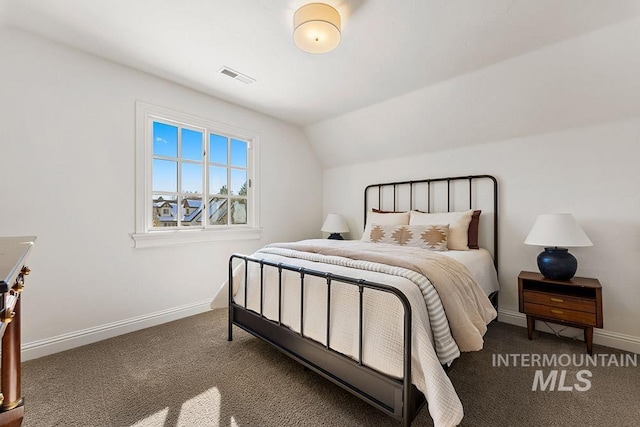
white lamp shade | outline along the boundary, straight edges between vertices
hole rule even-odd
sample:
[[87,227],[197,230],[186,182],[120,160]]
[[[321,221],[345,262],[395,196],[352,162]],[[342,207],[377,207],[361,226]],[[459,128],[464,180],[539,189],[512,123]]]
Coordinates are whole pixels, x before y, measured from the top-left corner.
[[299,8],[294,15],[294,42],[298,48],[308,53],[319,54],[328,52],[334,49],[340,43],[341,35],[341,21],[340,14],[332,7],[323,3],[311,3]]
[[525,240],[524,244],[546,247],[581,247],[592,246],[593,244],[575,220],[571,214],[544,214],[538,216],[529,233]]
[[338,233],[349,232],[349,229],[343,217],[339,214],[329,213],[321,229],[321,231],[329,233]]

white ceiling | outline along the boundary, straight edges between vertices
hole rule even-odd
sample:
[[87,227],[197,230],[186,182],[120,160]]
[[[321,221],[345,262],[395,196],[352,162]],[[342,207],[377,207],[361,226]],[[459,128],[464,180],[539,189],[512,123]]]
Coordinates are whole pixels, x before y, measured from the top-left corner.
[[[334,143],[343,144],[360,134],[397,100],[434,96],[428,94],[454,80],[504,61],[640,16],[640,0],[328,0],[342,15],[342,42],[335,51],[322,55],[305,54],[295,47],[292,40],[293,12],[308,1],[303,0],[0,0],[0,23],[18,27],[68,45],[304,127],[326,165],[333,165],[322,145],[328,138],[338,138]],[[225,65],[256,79],[255,83],[246,85],[216,72]],[[363,127],[339,133],[345,118],[359,118]],[[454,141],[470,135],[434,135],[440,141]],[[484,139],[495,136],[495,129],[487,132]],[[376,105],[386,105],[376,111]]]

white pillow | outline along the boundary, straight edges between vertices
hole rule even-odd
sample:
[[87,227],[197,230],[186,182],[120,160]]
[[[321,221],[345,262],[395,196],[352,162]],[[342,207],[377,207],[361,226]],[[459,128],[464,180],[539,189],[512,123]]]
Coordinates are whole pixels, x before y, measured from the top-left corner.
[[374,243],[384,243],[405,246],[417,247],[434,251],[448,251],[447,242],[449,229],[449,225],[381,225],[373,223],[370,234],[364,234],[362,240]]
[[434,225],[449,224],[448,249],[453,250],[469,250],[468,241],[468,229],[473,214],[473,210],[467,210],[469,211],[457,212],[433,213],[427,213],[416,211],[411,211],[409,225]]
[[370,235],[372,224],[383,225],[409,225],[410,212],[402,212],[382,213],[369,211],[367,213],[367,217],[365,229],[361,240],[367,240],[369,235]]

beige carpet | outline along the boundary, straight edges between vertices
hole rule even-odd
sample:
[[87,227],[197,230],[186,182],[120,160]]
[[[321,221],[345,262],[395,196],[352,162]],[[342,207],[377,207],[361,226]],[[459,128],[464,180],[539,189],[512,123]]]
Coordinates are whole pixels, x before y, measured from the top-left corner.
[[[397,422],[310,371],[305,369],[265,343],[236,328],[233,342],[226,342],[226,310],[217,310],[24,363],[23,374],[23,391],[26,401],[24,427],[57,426],[142,426],[147,427],[210,426],[399,426]],[[483,352],[464,354],[449,374],[465,408],[464,426],[638,426],[640,421],[640,367],[591,367],[591,388],[587,391],[531,391],[536,368],[492,367],[492,356],[511,354],[584,354],[584,343],[537,332],[533,341],[527,341],[525,329],[494,322],[490,326]],[[428,412],[425,408],[414,422],[413,426],[432,426]],[[567,386],[576,383],[575,374],[580,368],[568,367]],[[594,345],[595,353],[618,355],[622,352]]]

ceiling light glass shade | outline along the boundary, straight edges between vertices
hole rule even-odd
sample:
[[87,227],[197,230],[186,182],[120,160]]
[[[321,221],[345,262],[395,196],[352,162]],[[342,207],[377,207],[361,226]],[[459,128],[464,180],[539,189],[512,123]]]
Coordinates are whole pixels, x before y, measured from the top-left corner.
[[334,49],[340,43],[341,35],[341,17],[337,10],[327,4],[321,3],[310,3],[298,9],[294,15],[294,42],[298,48],[308,53],[319,54],[328,52]]
[[538,216],[528,235],[525,240],[524,244],[546,247],[581,247],[592,246],[593,244],[575,220],[571,214],[544,214]]

